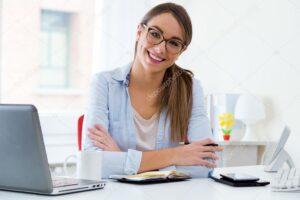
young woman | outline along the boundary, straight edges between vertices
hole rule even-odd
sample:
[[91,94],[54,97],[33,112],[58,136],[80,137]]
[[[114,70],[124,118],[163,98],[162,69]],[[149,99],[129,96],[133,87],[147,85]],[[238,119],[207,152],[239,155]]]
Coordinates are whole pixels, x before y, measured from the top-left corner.
[[[198,80],[194,79],[192,72],[178,66],[174,63],[182,53],[187,50],[192,38],[192,26],[190,18],[186,11],[182,6],[172,3],[164,3],[153,8],[146,14],[137,28],[135,54],[133,62],[115,70],[96,74],[92,81],[89,101],[84,123],[84,149],[103,150],[103,177],[105,178],[112,174],[132,174],[169,167],[187,172],[194,177],[207,177],[210,170],[215,167],[213,160],[218,159],[214,151],[221,151],[222,147],[204,146],[213,142],[211,130],[204,105],[202,89]],[[181,143],[189,141],[188,146]]]

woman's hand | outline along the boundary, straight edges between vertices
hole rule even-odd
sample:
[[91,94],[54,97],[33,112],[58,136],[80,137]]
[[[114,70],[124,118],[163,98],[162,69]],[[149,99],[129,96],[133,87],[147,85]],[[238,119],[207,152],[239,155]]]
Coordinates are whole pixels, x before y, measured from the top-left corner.
[[105,151],[121,151],[119,147],[115,141],[113,139],[105,128],[98,124],[96,124],[93,128],[89,128],[88,130],[89,132],[88,137],[93,140],[93,144],[97,147],[98,147]]
[[203,146],[209,144],[214,143],[215,142],[211,139],[203,139],[205,140],[201,140],[193,142],[192,143],[175,149],[176,153],[175,158],[175,164],[178,165],[198,165],[205,166],[211,168],[217,167],[214,163],[209,161],[210,159],[214,160],[218,160],[218,156],[214,153],[217,151],[222,151],[224,147],[214,146]]

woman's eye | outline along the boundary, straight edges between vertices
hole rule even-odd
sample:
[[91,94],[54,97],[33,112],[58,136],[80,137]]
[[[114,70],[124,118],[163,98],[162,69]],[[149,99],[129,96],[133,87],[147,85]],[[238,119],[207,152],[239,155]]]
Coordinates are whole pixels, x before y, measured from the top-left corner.
[[155,31],[152,31],[150,32],[153,37],[158,39],[162,38],[161,37],[160,33],[159,33]]
[[170,40],[169,43],[171,46],[178,47],[181,45],[179,42],[174,40],[175,41]]

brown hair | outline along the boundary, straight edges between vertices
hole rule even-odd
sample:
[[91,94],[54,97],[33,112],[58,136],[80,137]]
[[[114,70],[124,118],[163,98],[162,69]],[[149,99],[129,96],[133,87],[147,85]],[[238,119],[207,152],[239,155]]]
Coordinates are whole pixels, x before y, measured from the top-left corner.
[[[171,128],[171,141],[174,142],[184,141],[187,131],[192,108],[192,86],[193,82],[192,79],[193,73],[190,71],[182,68],[175,64],[174,64],[166,70],[163,80],[161,90],[159,95],[160,107],[160,112],[166,107],[166,121],[169,117]],[[186,10],[181,6],[174,3],[164,3],[156,6],[151,9],[144,17],[141,22],[141,24],[147,24],[149,20],[158,15],[165,13],[169,13],[173,15],[182,28],[184,32],[184,42],[187,47],[190,43],[192,38],[192,24],[189,16]],[[137,49],[137,42],[136,47]]]

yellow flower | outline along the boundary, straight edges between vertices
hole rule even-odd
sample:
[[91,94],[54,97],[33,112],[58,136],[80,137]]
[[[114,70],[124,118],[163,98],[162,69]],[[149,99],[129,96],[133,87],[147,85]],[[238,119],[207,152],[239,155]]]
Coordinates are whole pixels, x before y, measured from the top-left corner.
[[230,127],[235,123],[234,116],[233,114],[224,112],[223,114],[218,117],[219,123],[220,121],[219,125],[222,127],[224,127],[225,125],[226,129],[232,128]]

